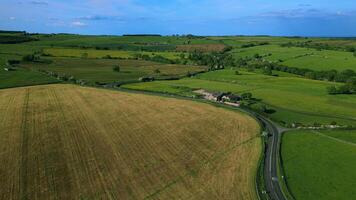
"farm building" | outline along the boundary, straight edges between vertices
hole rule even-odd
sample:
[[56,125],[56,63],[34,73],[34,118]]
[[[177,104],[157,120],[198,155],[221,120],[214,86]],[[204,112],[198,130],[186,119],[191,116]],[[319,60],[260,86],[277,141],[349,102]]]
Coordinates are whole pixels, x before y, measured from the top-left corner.
[[230,92],[226,93],[222,93],[217,97],[217,101],[228,102],[237,102],[241,100],[241,97],[237,95],[233,94]]

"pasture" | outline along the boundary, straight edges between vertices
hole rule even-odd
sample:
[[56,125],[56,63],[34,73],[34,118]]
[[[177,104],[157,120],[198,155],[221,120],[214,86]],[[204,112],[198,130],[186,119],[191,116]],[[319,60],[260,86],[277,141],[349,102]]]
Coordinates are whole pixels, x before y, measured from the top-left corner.
[[240,71],[241,75],[236,75],[235,70],[228,69],[210,72],[198,75],[194,78],[190,78],[174,81],[165,81],[146,83],[140,83],[125,85],[123,87],[131,89],[145,90],[158,92],[173,93],[186,96],[193,96],[192,91],[201,88],[209,91],[222,92],[232,92],[238,94],[246,92],[251,92],[255,98],[259,99],[276,112],[269,114],[272,119],[283,124],[302,123],[305,125],[313,125],[314,123],[329,124],[334,121],[341,124],[356,124],[356,96],[350,95],[342,95],[336,96],[328,95],[326,91],[327,86],[336,84],[328,82],[303,79],[305,78],[283,76],[279,77],[269,76],[257,73]]
[[288,132],[284,134],[282,144],[282,157],[286,180],[289,187],[290,191],[296,200],[307,200],[322,199],[326,200],[343,199],[356,199],[356,193],[354,187],[356,183],[356,174],[354,167],[356,164],[356,130],[319,131],[315,132],[311,131],[301,131]]
[[[147,61],[133,60],[103,59],[92,59],[51,57],[53,63],[49,64],[33,63],[28,63],[20,65],[26,68],[36,69],[36,70],[40,69],[67,75],[93,83],[98,82],[104,83],[117,82],[138,81],[139,78],[145,76],[150,76],[158,78],[164,78],[184,76],[189,72],[191,73],[203,71],[207,68],[204,67],[183,65],[165,64]],[[112,69],[116,66],[120,66],[120,72],[117,72]],[[158,74],[156,70],[160,70]]]
[[[324,50],[320,51],[313,49],[304,48],[298,47],[282,47],[275,45],[266,45],[262,46],[259,46],[241,49],[236,49],[233,53],[236,58],[252,57],[256,54],[263,56],[267,60],[277,62],[279,62],[283,65],[293,67],[311,69],[317,71],[328,70],[332,70],[334,69],[340,71],[348,69],[356,70],[356,57],[350,52],[338,51]],[[272,54],[269,57],[268,54]]]
[[81,58],[82,56],[86,54],[85,58],[102,58],[106,56],[110,56],[114,58],[120,58],[124,59],[135,58],[135,55],[139,54],[146,55],[151,57],[156,56],[161,56],[171,60],[175,60],[180,58],[180,53],[172,52],[151,52],[131,51],[127,51],[109,50],[105,50],[85,49],[63,48],[47,48],[49,49],[44,49],[43,52],[52,56],[61,57],[77,57]]
[[255,175],[261,150],[261,143],[259,126],[255,120],[245,115],[209,105],[190,101],[88,88],[71,85],[50,85],[0,90],[0,163],[0,175],[1,179],[0,190],[0,199],[256,199],[255,188]]
[[1,68],[0,69],[0,89],[3,88],[21,87],[22,86],[37,85],[53,83],[57,83],[59,82],[57,79],[47,76],[36,71],[33,71],[29,69],[17,68],[16,71],[6,71]]

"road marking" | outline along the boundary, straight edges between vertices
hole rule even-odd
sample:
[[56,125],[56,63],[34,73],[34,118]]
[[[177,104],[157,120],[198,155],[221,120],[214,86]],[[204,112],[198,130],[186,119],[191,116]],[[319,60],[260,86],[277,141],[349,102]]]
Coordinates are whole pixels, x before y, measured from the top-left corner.
[[273,138],[275,138],[273,133],[272,138],[272,144],[270,157],[269,170],[271,173],[272,169],[272,159],[273,155],[274,141],[275,139]]

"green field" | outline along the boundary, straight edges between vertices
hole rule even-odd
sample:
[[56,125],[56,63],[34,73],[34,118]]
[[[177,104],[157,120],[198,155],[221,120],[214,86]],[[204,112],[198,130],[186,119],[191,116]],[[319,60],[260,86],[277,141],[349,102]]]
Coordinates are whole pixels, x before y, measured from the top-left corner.
[[47,76],[36,71],[33,71],[29,69],[18,68],[16,71],[6,71],[1,68],[0,69],[0,89],[3,88],[7,88],[25,86],[34,85],[47,84],[52,83],[56,83],[60,82],[57,79]]
[[179,55],[182,53],[170,52],[152,52],[130,51],[126,51],[110,50],[106,50],[84,49],[62,48],[51,48],[47,49],[44,49],[43,52],[52,56],[65,57],[83,57],[84,54],[87,54],[86,58],[102,58],[109,55],[110,56],[114,58],[124,58],[122,59],[134,58],[136,54],[138,54],[147,55],[151,57],[156,56],[161,56],[171,60],[179,59]]
[[[310,49],[298,47],[283,47],[276,45],[267,45],[261,46],[234,50],[233,54],[237,58],[251,57],[257,54],[264,56],[264,59],[271,61],[279,62],[282,61],[281,64],[292,67],[303,68],[310,69],[318,71],[325,70],[332,70],[334,69],[339,71],[349,69],[356,70],[356,57],[350,52],[337,51],[325,50],[319,51],[314,49]],[[269,57],[268,54],[273,54]]]
[[[139,78],[145,76],[152,76],[158,78],[164,78],[184,76],[189,72],[197,72],[204,71],[205,67],[181,65],[165,64],[147,61],[133,60],[100,59],[63,58],[59,58],[55,57],[50,59],[54,62],[50,64],[32,63],[23,64],[22,67],[39,70],[38,69],[74,76],[76,79],[80,79],[94,83],[95,82],[108,83],[113,82],[117,82],[138,81]],[[120,72],[113,71],[113,67],[118,66],[120,66]],[[159,70],[159,73],[156,73],[155,70]]]
[[[260,149],[257,123],[251,119],[232,112],[193,102],[120,92],[86,88],[67,84],[6,89],[16,87],[57,83],[75,83],[88,86],[116,88],[119,84],[123,91],[129,90],[154,92],[158,95],[164,93],[174,97],[183,97],[201,98],[194,90],[202,89],[210,92],[231,92],[238,95],[248,92],[252,94],[252,100],[243,101],[242,105],[258,111],[283,126],[289,127],[300,126],[312,127],[326,125],[334,125],[356,127],[356,97],[353,93],[332,95],[328,94],[327,87],[349,84],[355,74],[334,73],[332,78],[317,71],[330,70],[342,71],[348,69],[356,71],[356,57],[349,49],[356,46],[356,40],[351,38],[324,38],[245,36],[97,36],[66,34],[44,34],[0,33],[0,110],[6,114],[0,116],[0,127],[6,134],[0,140],[4,147],[0,154],[0,158],[6,165],[0,166],[0,175],[7,175],[16,169],[12,176],[5,177],[6,184],[0,188],[0,194],[7,199],[28,197],[47,199],[55,198],[96,199],[104,198],[139,199],[255,199],[254,177]],[[287,183],[291,193],[297,200],[320,199],[355,199],[356,174],[353,169],[355,164],[356,131],[328,130],[317,132],[300,130],[286,133],[283,137],[282,154]],[[20,151],[19,140],[23,141],[27,138],[27,146],[21,146],[22,158],[12,156]],[[296,70],[291,67],[313,70],[312,76],[306,76],[307,70]],[[268,71],[272,62],[280,71]],[[4,71],[11,66],[15,71]],[[276,63],[290,68],[278,67]],[[101,135],[95,134],[98,129]],[[18,136],[14,132],[23,134]]]
[[276,111],[269,116],[277,122],[294,123],[302,123],[306,125],[313,125],[315,122],[325,124],[329,124],[334,121],[343,124],[356,124],[356,96],[350,95],[332,96],[327,94],[326,87],[335,83],[311,80],[295,77],[280,77],[268,76],[256,73],[239,71],[243,75],[235,75],[235,70],[229,69],[205,73],[192,78],[184,79],[176,81],[165,81],[146,83],[140,83],[122,86],[126,88],[169,93],[193,96],[192,90],[203,88],[202,89],[218,92],[232,92],[238,94],[245,92],[250,92],[256,97]]
[[354,169],[356,162],[356,131],[344,131],[321,131],[317,132],[309,131],[298,131],[288,132],[283,136],[282,147],[282,155],[286,178],[290,191],[296,200],[312,200],[316,199],[331,200],[337,199],[341,200],[356,199],[356,192],[354,188],[356,184],[356,173]]

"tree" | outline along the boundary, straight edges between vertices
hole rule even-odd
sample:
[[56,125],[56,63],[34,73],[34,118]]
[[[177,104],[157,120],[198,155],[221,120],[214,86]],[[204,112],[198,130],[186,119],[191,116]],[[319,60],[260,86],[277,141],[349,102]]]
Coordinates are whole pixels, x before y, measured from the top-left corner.
[[104,59],[113,59],[111,55],[107,55],[102,58]]
[[257,112],[264,113],[268,110],[265,104],[259,103],[255,105],[254,108]]
[[338,90],[336,86],[331,86],[327,87],[327,90],[328,94],[333,95],[338,94]]
[[267,75],[272,76],[272,70],[270,68],[266,67],[263,69],[263,74]]
[[160,70],[159,69],[155,69],[154,72],[154,73],[159,74],[160,72]]
[[8,60],[7,63],[7,65],[11,65],[9,66],[13,65],[20,64],[20,61],[18,60]]
[[242,95],[241,93],[241,98],[244,100],[250,100],[252,97],[252,93],[243,93]]
[[22,60],[26,62],[34,62],[39,60],[39,57],[34,55],[35,54],[31,54],[23,56]]
[[119,65],[117,65],[113,67],[113,71],[120,72],[121,69]]
[[258,59],[262,57],[257,53],[255,55],[254,53],[254,58]]
[[237,69],[235,72],[235,75],[241,75],[239,71]]

